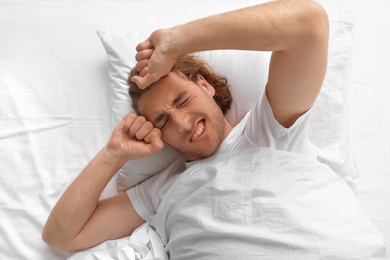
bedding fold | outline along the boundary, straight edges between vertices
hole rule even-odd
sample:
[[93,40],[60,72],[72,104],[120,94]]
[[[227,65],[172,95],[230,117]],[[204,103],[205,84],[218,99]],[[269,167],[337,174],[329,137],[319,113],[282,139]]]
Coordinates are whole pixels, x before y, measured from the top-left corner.
[[191,166],[181,175],[168,192],[162,202],[156,216],[152,222],[161,236],[171,259],[238,259],[353,259],[385,259],[386,255],[382,237],[361,210],[350,187],[327,166],[306,156],[264,148],[256,148],[216,155]]
[[125,237],[120,239],[107,241],[99,245],[89,249],[79,252],[68,258],[68,260],[93,260],[97,259],[102,260],[108,260],[112,259],[123,260],[168,260],[168,257],[165,252],[160,238],[148,223],[145,223],[135,230],[131,236]]

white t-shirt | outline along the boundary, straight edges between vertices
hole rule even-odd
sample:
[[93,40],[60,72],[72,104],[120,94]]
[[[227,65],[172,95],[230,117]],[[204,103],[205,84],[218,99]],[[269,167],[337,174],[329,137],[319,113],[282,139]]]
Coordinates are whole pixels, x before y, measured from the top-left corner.
[[[258,147],[267,147],[279,150],[294,152],[316,157],[317,155],[308,137],[308,132],[309,112],[304,113],[291,127],[286,128],[279,124],[275,119],[268,101],[264,93],[262,98],[258,100],[253,109],[248,112],[238,125],[236,125],[227,137],[221,144],[216,153],[222,153],[240,149]],[[197,162],[185,163],[183,158],[178,158],[166,169],[160,173],[153,176],[132,188],[127,191],[129,198],[138,214],[147,222],[151,216],[155,215],[160,204],[165,194],[177,178],[179,174],[185,170],[188,166]]]

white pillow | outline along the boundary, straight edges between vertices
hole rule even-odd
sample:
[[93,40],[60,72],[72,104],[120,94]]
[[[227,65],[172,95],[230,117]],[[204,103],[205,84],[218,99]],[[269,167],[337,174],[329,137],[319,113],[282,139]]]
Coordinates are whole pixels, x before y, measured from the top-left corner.
[[[348,95],[352,40],[352,32],[354,17],[347,13],[339,11],[329,15],[330,25],[330,39],[327,74],[320,94],[312,110],[309,132],[309,136],[318,151],[318,159],[327,164],[346,181],[353,182],[359,175],[350,144],[348,128]],[[226,75],[230,84],[233,97],[232,109],[226,115],[228,120],[233,124],[238,123],[245,114],[254,104],[264,90],[267,78],[270,53],[266,52],[257,52],[230,50],[221,50],[198,53],[201,57],[206,59],[216,72]],[[97,32],[108,55],[108,65],[110,96],[112,108],[112,122],[113,126],[117,125],[123,116],[132,111],[128,90],[127,78],[130,71],[136,64],[134,57],[136,53],[135,46],[149,36],[150,32],[115,31],[109,30]],[[178,152],[167,146],[163,149],[150,157],[127,162],[118,173],[118,187],[119,191],[126,190],[150,176],[163,170],[178,156]]]

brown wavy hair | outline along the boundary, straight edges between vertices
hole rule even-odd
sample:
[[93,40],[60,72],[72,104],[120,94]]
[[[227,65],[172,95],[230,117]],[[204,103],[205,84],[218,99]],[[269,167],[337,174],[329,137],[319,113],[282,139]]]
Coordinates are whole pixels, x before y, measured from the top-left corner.
[[[213,72],[213,71],[206,61],[196,56],[192,55],[186,55],[179,58],[176,62],[171,71],[176,72],[197,84],[198,76],[199,75],[203,76],[209,84],[210,84],[214,87],[215,91],[214,99],[222,111],[224,116],[230,108],[232,101],[232,97],[227,79],[225,76]],[[131,81],[131,77],[137,73],[134,67],[130,73],[127,81],[130,86],[128,92],[132,101],[132,106],[135,111],[139,114],[138,107],[138,101],[142,95],[148,91],[150,87],[144,89],[140,89],[137,84]]]

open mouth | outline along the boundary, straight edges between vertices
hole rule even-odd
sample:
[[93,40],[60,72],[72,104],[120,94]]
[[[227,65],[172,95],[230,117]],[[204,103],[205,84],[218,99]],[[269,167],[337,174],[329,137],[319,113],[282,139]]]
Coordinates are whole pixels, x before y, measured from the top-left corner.
[[205,124],[204,120],[202,120],[197,124],[197,128],[195,132],[192,136],[191,138],[191,142],[198,140],[204,132],[205,128]]

